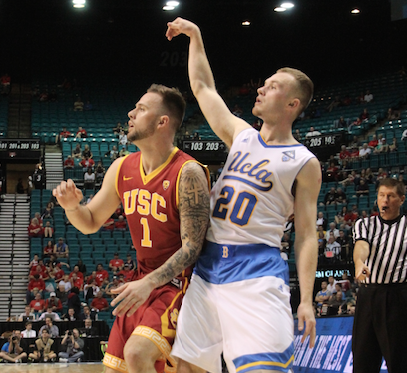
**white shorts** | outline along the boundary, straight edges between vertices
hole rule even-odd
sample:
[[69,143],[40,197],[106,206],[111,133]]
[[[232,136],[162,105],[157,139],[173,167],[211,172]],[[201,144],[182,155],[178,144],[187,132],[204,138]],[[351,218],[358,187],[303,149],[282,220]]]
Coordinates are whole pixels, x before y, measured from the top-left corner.
[[199,275],[194,274],[190,285],[186,293],[178,320],[176,338],[172,351],[172,355],[195,365],[212,373],[221,373],[221,361],[220,356],[222,351],[230,373],[244,373],[255,369],[278,370],[284,372],[289,372],[294,359],[293,335],[294,329],[293,320],[290,303],[290,289],[280,277],[268,276],[223,284],[213,284],[203,280]]

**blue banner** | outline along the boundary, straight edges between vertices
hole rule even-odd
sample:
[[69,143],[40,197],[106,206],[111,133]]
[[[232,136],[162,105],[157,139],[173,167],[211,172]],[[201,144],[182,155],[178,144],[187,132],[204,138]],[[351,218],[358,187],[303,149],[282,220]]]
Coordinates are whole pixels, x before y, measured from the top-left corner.
[[[295,373],[328,373],[333,372],[352,373],[353,367],[353,360],[351,348],[352,342],[352,330],[354,317],[350,316],[345,316],[341,317],[326,317],[317,319],[316,330],[317,334],[314,349],[308,347],[309,341],[309,337],[302,345],[301,340],[301,335],[298,331],[297,325],[299,321],[295,320],[295,336],[294,345],[295,349],[294,356],[295,357],[293,369]],[[381,373],[388,371],[384,360],[381,369]]]

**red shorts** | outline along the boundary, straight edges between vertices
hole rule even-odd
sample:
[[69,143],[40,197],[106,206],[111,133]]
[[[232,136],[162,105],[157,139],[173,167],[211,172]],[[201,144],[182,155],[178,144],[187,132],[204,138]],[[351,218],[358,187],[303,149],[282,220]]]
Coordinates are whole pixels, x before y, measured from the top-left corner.
[[121,372],[127,373],[128,371],[124,359],[123,350],[126,343],[131,335],[138,335],[150,339],[159,349],[162,353],[162,357],[158,360],[155,365],[157,372],[176,372],[176,362],[170,355],[172,346],[175,338],[176,326],[179,311],[186,288],[180,289],[173,285],[166,285],[152,291],[147,301],[141,306],[137,310],[131,317],[117,317],[113,325],[109,338],[107,351],[103,361],[104,365]]

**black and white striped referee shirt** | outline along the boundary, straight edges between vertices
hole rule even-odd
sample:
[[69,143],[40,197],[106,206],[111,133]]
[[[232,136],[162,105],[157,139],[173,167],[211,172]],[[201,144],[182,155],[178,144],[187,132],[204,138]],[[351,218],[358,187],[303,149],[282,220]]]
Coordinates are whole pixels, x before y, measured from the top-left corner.
[[356,220],[353,235],[354,241],[363,240],[369,243],[370,248],[370,252],[365,264],[369,268],[371,275],[364,281],[367,283],[383,284],[396,283],[406,283],[407,275],[407,219],[405,215],[400,215],[397,219],[389,221],[385,221],[378,216],[374,216],[367,218]]

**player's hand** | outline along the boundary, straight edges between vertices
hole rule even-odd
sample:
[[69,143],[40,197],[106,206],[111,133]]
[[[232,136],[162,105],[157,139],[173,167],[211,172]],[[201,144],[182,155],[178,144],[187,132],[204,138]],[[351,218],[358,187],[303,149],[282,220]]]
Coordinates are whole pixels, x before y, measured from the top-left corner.
[[166,34],[167,39],[171,41],[172,39],[173,38],[181,34],[185,34],[186,36],[191,37],[194,32],[199,32],[199,28],[193,23],[182,18],[179,17],[172,22],[168,22],[167,24],[168,28]]
[[83,195],[81,191],[76,186],[74,182],[70,179],[67,181],[62,181],[60,185],[56,186],[58,187],[53,190],[53,196],[56,197],[61,207],[67,210],[75,210],[83,199]]
[[355,263],[355,276],[356,280],[361,281],[365,280],[366,278],[370,276],[370,271],[368,267],[360,260],[357,260]]
[[131,316],[148,298],[151,292],[154,288],[146,277],[142,279],[138,280],[127,283],[117,288],[110,291],[114,294],[120,294],[111,302],[111,306],[115,306],[118,305],[113,312],[113,315],[118,316],[123,316],[127,314],[127,316]]
[[[310,336],[309,344],[309,348],[313,348],[315,343],[316,333],[316,322],[312,305],[311,303],[307,304],[301,303],[300,304],[297,310],[298,320],[298,329],[300,332],[304,330],[303,337],[302,335],[301,343],[303,343],[308,335]],[[304,328],[304,321],[305,323],[305,331]]]

